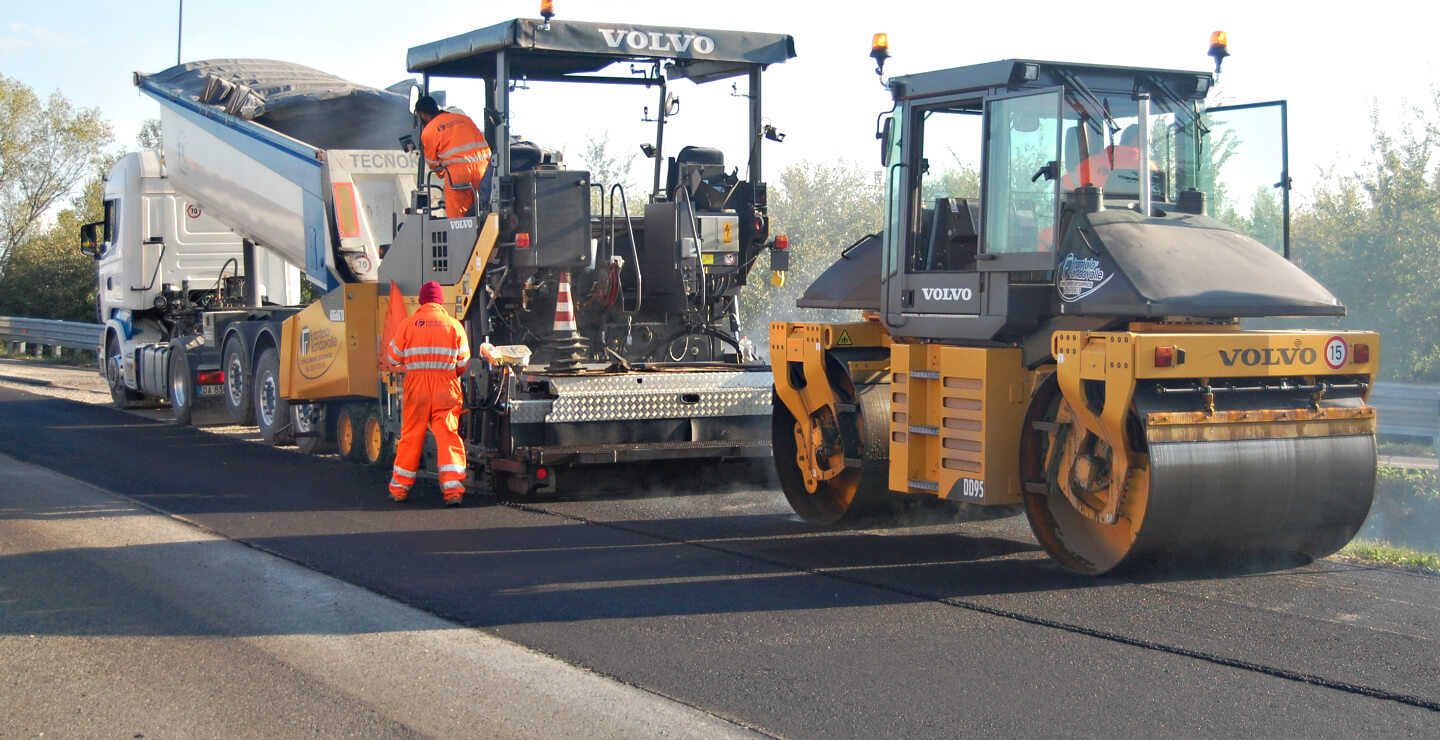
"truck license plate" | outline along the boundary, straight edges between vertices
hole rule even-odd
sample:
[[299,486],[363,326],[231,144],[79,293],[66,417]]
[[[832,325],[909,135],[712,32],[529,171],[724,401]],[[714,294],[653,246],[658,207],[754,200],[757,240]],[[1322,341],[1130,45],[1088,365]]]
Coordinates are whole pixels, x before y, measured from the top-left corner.
[[221,395],[224,391],[224,385],[202,385],[197,387],[196,396],[212,396]]

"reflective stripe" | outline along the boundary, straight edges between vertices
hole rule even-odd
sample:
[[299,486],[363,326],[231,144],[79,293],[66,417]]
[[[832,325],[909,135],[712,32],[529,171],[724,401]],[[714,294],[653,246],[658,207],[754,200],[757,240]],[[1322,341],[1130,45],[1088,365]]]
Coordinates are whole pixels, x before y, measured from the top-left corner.
[[442,159],[451,157],[461,153],[476,150],[482,150],[488,153],[490,148],[486,142],[482,141],[472,142],[453,147],[438,154]]
[[425,354],[431,354],[452,357],[458,356],[463,351],[459,349],[440,347],[414,347],[403,351],[402,356],[407,357],[414,355]]
[[465,466],[461,465],[442,465],[438,467],[438,472],[458,472],[462,473],[465,472]]
[[456,481],[448,481],[442,485],[442,489],[446,490],[463,489],[463,483]]
[[394,479],[389,483],[391,489],[399,489],[407,493],[411,490],[412,484],[400,482]]
[[453,362],[408,362],[405,366],[407,370],[447,370],[454,371],[460,366]]
[[407,470],[396,465],[392,469],[392,473],[405,476],[413,479],[417,475],[416,471]]
[[483,143],[474,143],[455,147],[439,154],[440,162],[446,165],[465,163],[475,163],[488,162],[492,153],[489,147]]

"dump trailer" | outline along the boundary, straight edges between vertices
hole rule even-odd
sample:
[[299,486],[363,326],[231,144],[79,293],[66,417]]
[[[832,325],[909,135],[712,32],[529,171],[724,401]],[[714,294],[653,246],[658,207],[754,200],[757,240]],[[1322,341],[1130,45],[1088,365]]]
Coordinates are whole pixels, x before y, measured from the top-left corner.
[[[1101,574],[1146,563],[1264,553],[1323,557],[1346,545],[1367,516],[1376,482],[1375,411],[1367,402],[1377,369],[1378,336],[1365,331],[1246,330],[1241,323],[1266,317],[1340,318],[1345,307],[1289,259],[1283,103],[1205,109],[1216,75],[1200,72],[1008,60],[889,79],[894,106],[877,133],[887,174],[883,231],[849,247],[797,302],[800,307],[860,309],[863,321],[840,324],[774,322],[769,336],[775,381],[773,441],[783,492],[800,517],[820,523],[860,520],[910,497],[928,497],[977,506],[1023,506],[1036,538],[1053,559],[1074,572]],[[1247,172],[1262,188],[1240,191]],[[970,171],[955,162],[982,162]]]
[[134,75],[138,88],[161,104],[162,152],[137,152],[122,158],[106,176],[105,220],[82,228],[82,249],[97,259],[99,313],[105,327],[99,340],[100,369],[120,407],[168,401],[180,422],[258,424],[266,440],[285,443],[292,438],[292,423],[277,393],[282,321],[302,308],[302,277],[321,292],[352,281],[375,281],[381,255],[415,185],[416,157],[399,149],[395,138],[414,131],[407,95],[355,85],[301,65],[265,60],[229,59],[188,63],[151,75]]
[[406,95],[356,85],[308,67],[270,60],[228,59],[186,63],[153,75],[135,74],[135,86],[161,104],[162,152],[128,154],[106,175],[105,220],[82,228],[82,249],[97,259],[99,310],[104,327],[99,343],[100,369],[120,407],[167,401],[182,424],[257,423],[267,441],[290,442],[293,424],[277,393],[281,322],[301,308],[303,278],[321,291],[355,280],[375,280],[381,252],[414,186],[416,157],[399,150],[393,140],[414,130]]
[[[771,376],[741,338],[737,296],[757,263],[768,251],[772,270],[784,271],[786,252],[769,236],[766,188],[761,176],[761,72],[794,56],[793,39],[776,34],[544,20],[516,19],[410,49],[408,65],[429,92],[434,78],[482,79],[487,96],[469,109],[494,150],[473,214],[447,219],[438,182],[424,168],[416,168],[417,186],[378,268],[378,283],[346,283],[285,322],[280,396],[293,408],[298,429],[355,460],[388,466],[403,414],[400,378],[376,364],[391,303],[402,299],[409,305],[427,280],[444,286],[444,306],[467,327],[475,359],[462,377],[466,411],[460,419],[473,481],[505,496],[545,495],[590,485],[600,473],[641,472],[652,461],[728,462],[768,461]],[[655,160],[653,187],[633,214],[624,188],[566,166],[561,154],[512,133],[512,89],[523,86],[531,96],[565,88],[555,82],[615,86],[614,105],[623,105],[625,92],[654,92],[633,99],[637,119],[649,115],[643,147]],[[731,82],[748,85],[736,124],[744,131],[743,178],[720,149],[688,142],[669,156],[664,135],[678,85]],[[427,447],[421,475],[433,475],[434,461]]]

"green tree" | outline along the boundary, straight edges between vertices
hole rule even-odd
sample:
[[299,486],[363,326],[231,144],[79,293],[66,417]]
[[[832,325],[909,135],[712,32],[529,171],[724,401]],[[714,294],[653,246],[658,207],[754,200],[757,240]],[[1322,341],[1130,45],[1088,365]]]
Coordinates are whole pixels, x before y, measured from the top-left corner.
[[[589,136],[580,155],[581,165],[590,172],[592,184],[603,186],[603,198],[599,190],[592,190],[591,195],[592,216],[603,213],[602,207],[608,207],[612,186],[618,184],[622,186],[632,216],[641,215],[641,209],[648,196],[648,192],[637,186],[630,174],[636,157],[633,153],[626,158],[614,149],[607,131],[597,136]],[[622,207],[617,197],[615,204],[618,213]]]
[[1249,211],[1249,218],[1245,220],[1245,232],[1278,252],[1283,253],[1284,245],[1284,213],[1279,193],[1276,189],[1263,187],[1256,188]]
[[1384,132],[1378,112],[1371,111],[1374,134],[1370,160],[1361,172],[1337,177],[1328,172],[1314,192],[1309,205],[1297,213],[1293,226],[1296,262],[1327,286],[1350,310],[1341,326],[1381,332],[1381,367],[1386,377],[1404,380],[1440,381],[1440,244],[1440,175],[1433,158],[1440,131],[1435,122],[1440,109],[1440,93],[1435,93],[1428,116],[1420,110],[1411,109],[1397,136]]
[[161,151],[163,138],[160,118],[149,118],[144,121],[136,135],[136,145],[142,151]]
[[785,168],[770,195],[771,234],[788,236],[791,262],[784,287],[772,286],[768,280],[768,259],[763,256],[752,275],[751,284],[741,295],[741,315],[745,333],[761,351],[768,346],[768,324],[772,321],[822,321],[855,320],[858,313],[851,311],[820,311],[796,308],[795,303],[809,285],[839,258],[841,250],[868,234],[880,232],[882,224],[882,185],[873,169],[841,160],[834,163],[801,162]]
[[30,88],[17,80],[0,76],[0,273],[5,271],[15,249],[24,242],[48,212],[72,193],[76,185],[100,163],[103,149],[112,141],[111,128],[95,108],[75,108],[58,90],[43,104]]
[[78,233],[81,225],[103,218],[103,174],[115,160],[108,157],[98,163],[95,174],[71,201],[71,207],[62,211],[48,227],[32,232],[10,252],[7,269],[0,276],[0,315],[26,316],[86,322],[96,322],[95,286],[95,262],[78,251]]

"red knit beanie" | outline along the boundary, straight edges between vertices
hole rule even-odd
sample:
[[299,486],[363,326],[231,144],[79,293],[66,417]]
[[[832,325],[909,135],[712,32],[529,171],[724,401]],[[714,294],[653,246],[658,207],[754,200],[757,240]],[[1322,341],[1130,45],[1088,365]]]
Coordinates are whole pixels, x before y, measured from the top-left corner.
[[430,303],[441,303],[443,300],[443,294],[441,286],[437,282],[431,281],[423,284],[420,289],[419,294],[419,300],[421,304]]

